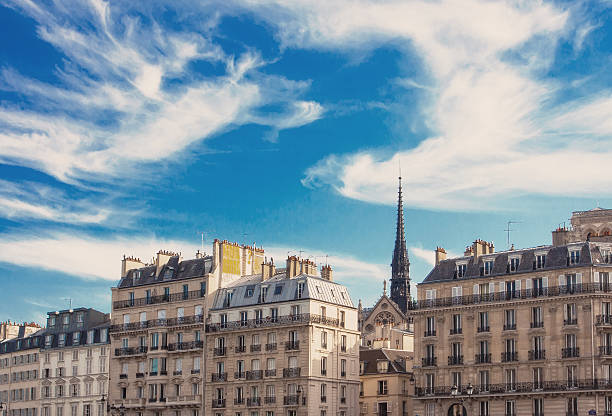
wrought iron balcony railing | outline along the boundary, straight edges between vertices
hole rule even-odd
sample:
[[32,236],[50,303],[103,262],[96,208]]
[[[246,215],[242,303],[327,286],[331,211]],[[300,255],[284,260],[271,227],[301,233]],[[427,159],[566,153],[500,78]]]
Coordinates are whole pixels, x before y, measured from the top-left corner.
[[212,382],[226,382],[227,380],[227,373],[223,372],[225,373],[213,373],[211,379]]
[[463,363],[463,355],[450,355],[452,356],[448,356],[448,365],[462,365]]
[[258,380],[263,378],[263,370],[255,370],[251,371],[247,371],[246,374],[246,379],[249,380]]
[[423,357],[422,360],[422,366],[425,367],[433,366],[437,366],[437,357]]
[[120,324],[110,325],[110,333],[118,332],[133,331],[143,330],[143,329],[159,327],[169,327],[185,325],[191,325],[205,322],[203,315],[194,315],[179,318],[157,319],[148,320],[144,321]]
[[225,408],[226,406],[226,399],[213,399],[212,402],[212,408]]
[[515,352],[502,352],[501,355],[501,361],[504,362],[518,361],[518,352],[514,351]]
[[531,360],[544,360],[546,357],[546,350],[542,349],[538,349],[540,350],[532,350],[528,351],[528,359]]
[[563,348],[562,351],[562,358],[568,358],[579,357],[579,347],[569,347],[567,348]]
[[491,363],[491,353],[482,353],[480,354],[476,354],[475,357],[475,362],[478,363]]
[[301,372],[301,368],[297,367],[295,368],[284,368],[283,371],[283,377],[286,378],[295,377],[299,377]]
[[182,292],[165,295],[158,295],[147,297],[133,299],[121,300],[113,302],[113,310],[127,308],[144,306],[153,304],[168,303],[194,299],[205,297],[205,292],[198,290],[194,291]]
[[274,317],[268,317],[264,319],[252,319],[246,321],[246,325],[242,325],[242,321],[231,321],[224,323],[206,324],[206,332],[219,332],[237,329],[266,327],[284,325],[307,324],[319,324],[342,328],[340,320],[336,319],[314,314],[306,314],[289,315]]

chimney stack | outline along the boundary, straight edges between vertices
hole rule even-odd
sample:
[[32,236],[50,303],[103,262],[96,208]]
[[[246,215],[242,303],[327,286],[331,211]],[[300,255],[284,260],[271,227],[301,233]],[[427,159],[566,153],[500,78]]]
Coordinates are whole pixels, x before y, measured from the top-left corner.
[[262,264],[262,281],[268,280],[269,278],[274,276],[276,272],[275,266],[273,261],[273,257],[268,263],[266,258]]
[[447,253],[444,248],[440,247],[437,247],[435,251],[435,265],[438,265],[441,261],[446,260],[447,256]]
[[159,276],[159,274],[162,268],[166,265],[168,261],[172,256],[176,256],[178,254],[168,251],[164,250],[160,250],[157,254],[155,262],[156,266],[156,276]]
[[323,265],[321,269],[321,277],[326,280],[331,281],[333,281],[333,270],[331,266],[329,265]]
[[124,255],[122,260],[121,273],[121,278],[122,278],[126,277],[129,271],[131,270],[140,268],[145,266],[145,264],[138,258],[130,256],[131,257],[127,257]]
[[203,255],[200,251],[199,249],[198,249],[195,256],[196,259],[200,259],[204,256]]
[[290,278],[294,277],[300,273],[299,267],[298,264],[299,262],[297,257],[295,256],[290,256],[287,258],[286,265],[286,278]]

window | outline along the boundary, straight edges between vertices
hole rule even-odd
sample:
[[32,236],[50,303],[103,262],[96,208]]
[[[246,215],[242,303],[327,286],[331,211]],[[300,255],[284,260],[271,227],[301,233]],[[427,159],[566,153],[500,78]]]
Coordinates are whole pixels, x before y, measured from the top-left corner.
[[513,258],[510,258],[509,263],[509,270],[510,272],[514,272],[518,271],[520,262],[520,259],[517,257]]
[[240,314],[240,318],[241,326],[246,326],[248,322],[248,315],[247,311],[241,311]]
[[490,378],[490,374],[488,370],[484,370],[479,372],[479,378],[481,391],[485,392],[489,391]]
[[451,330],[451,334],[458,334],[462,333],[461,319],[461,315],[459,314],[454,314],[453,317],[453,326]]
[[544,414],[544,406],[543,399],[541,398],[535,398],[537,399],[533,399],[533,410],[534,416],[543,416]]
[[326,402],[326,398],[327,394],[326,393],[327,389],[327,385],[324,383],[322,383],[321,386],[321,402],[324,403]]
[[479,323],[478,332],[488,332],[489,330],[489,317],[488,312],[480,312],[479,315]]
[[321,357],[321,375],[326,375],[327,373],[327,357]]
[[542,389],[543,387],[544,379],[543,372],[543,368],[541,367],[536,367],[532,369],[533,379],[533,384],[535,389]]
[[378,395],[387,395],[388,393],[388,391],[387,380],[379,380],[378,383],[378,392],[377,390]]
[[305,285],[305,283],[303,282],[299,282],[297,286],[296,298],[299,299],[301,299],[304,293]]
[[341,359],[341,377],[345,377],[346,375],[346,359]]
[[466,273],[467,264],[465,263],[461,263],[463,264],[458,264],[456,267],[456,276],[459,278],[464,277]]
[[516,402],[513,400],[507,400],[505,403],[505,416],[516,416]]
[[532,307],[532,319],[531,326],[532,328],[536,328],[543,327],[543,322],[542,307]]
[[492,273],[494,262],[491,260],[485,260],[483,264],[483,269],[484,275],[489,275]]
[[462,381],[461,372],[452,372],[451,375],[453,386],[455,386],[459,389],[461,389],[462,383],[461,384]]
[[536,257],[536,269],[541,269],[545,267],[546,263],[546,254],[537,254]]
[[479,416],[488,416],[490,415],[489,410],[489,402],[487,401],[481,401],[479,404]]
[[284,284],[276,284],[275,286],[274,295],[278,295],[282,294]]
[[511,310],[505,310],[505,317],[504,330],[512,330],[516,329],[516,313],[514,309],[509,309]]
[[227,326],[228,318],[226,313],[218,315],[220,316],[220,325],[222,328],[226,328]]
[[255,287],[254,285],[249,285],[251,286],[247,286],[246,290],[245,297],[252,297],[254,295],[254,291]]
[[516,390],[516,369],[506,369],[505,371],[505,375],[506,387],[508,391],[512,391]]
[[321,333],[321,347],[325,349],[326,347],[327,349],[327,332],[323,330]]
[[569,263],[572,264],[578,264],[580,261],[580,250],[570,250],[569,257]]

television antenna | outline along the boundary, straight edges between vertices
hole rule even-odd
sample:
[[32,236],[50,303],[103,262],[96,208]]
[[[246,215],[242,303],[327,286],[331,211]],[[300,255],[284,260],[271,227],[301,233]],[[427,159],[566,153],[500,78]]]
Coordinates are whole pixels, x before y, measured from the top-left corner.
[[507,234],[507,248],[510,249],[510,234],[512,231],[516,231],[513,229],[511,229],[512,224],[515,224],[522,223],[522,221],[518,221],[510,220],[508,221],[507,222],[507,228],[504,230]]
[[64,301],[68,301],[69,303],[69,310],[73,309],[72,308],[72,299],[70,298],[63,298]]

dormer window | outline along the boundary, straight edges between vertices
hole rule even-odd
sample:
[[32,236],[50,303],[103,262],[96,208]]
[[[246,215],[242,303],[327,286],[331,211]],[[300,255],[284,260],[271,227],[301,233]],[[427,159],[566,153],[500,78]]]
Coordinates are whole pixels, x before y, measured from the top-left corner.
[[570,264],[578,264],[580,261],[580,250],[572,250],[570,251],[569,260]]
[[536,258],[535,263],[536,269],[541,269],[545,267],[546,263],[546,254],[544,253],[540,254],[536,254]]
[[297,289],[296,298],[301,299],[303,295],[305,286],[305,283],[303,282],[299,282],[297,286]]
[[141,271],[139,270],[135,270],[133,273],[133,278],[136,280],[140,279],[141,275]]
[[249,286],[246,288],[246,292],[245,297],[252,297],[254,293],[254,290],[255,286]]
[[490,275],[492,272],[494,261],[492,260],[485,260],[483,266],[483,271],[484,275]]
[[377,362],[377,371],[380,373],[387,373],[388,371],[388,361],[384,360],[382,360]]
[[464,277],[466,273],[467,263],[460,263],[462,264],[457,264],[456,269],[456,274],[457,278],[459,278]]
[[508,263],[509,268],[509,272],[517,272],[519,268],[520,262],[520,258],[518,257],[514,257],[509,259],[509,265]]
[[365,363],[364,361],[360,361],[360,374],[364,374],[365,368]]
[[601,248],[602,261],[605,263],[612,263],[612,258],[610,248]]

